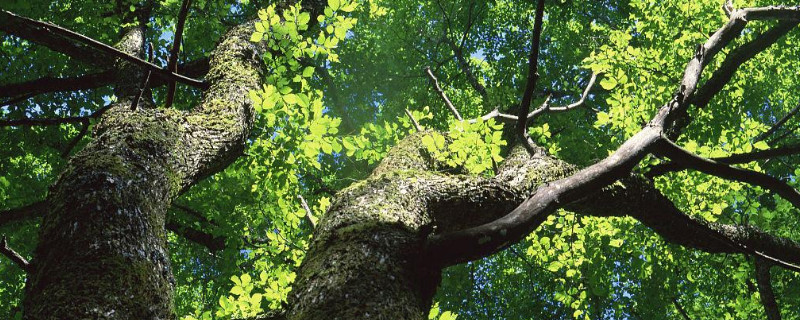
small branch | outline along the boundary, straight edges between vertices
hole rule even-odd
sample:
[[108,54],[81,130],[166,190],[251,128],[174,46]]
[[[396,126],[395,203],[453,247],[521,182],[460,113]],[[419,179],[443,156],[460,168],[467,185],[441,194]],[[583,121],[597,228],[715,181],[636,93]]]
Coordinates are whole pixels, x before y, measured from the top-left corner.
[[0,252],[8,258],[23,270],[28,273],[31,272],[31,266],[29,262],[23,257],[15,251],[8,246],[6,235],[2,235],[2,242],[0,248]]
[[43,216],[45,211],[47,210],[47,201],[39,201],[28,205],[3,211],[0,211],[0,227],[5,225],[8,223],[16,221],[31,219]]
[[765,309],[768,320],[780,320],[781,318],[780,309],[777,303],[771,283],[771,278],[770,271],[771,265],[768,261],[758,258],[755,259],[756,276],[757,288],[760,295],[761,301]]
[[203,246],[213,252],[225,249],[226,238],[221,236],[215,236],[211,234],[185,226],[174,220],[170,220],[166,222],[164,228],[188,240]]
[[725,14],[728,18],[730,18],[735,10],[734,5],[733,7],[733,2],[732,0],[728,0],[723,3],[722,8]]
[[80,131],[70,142],[62,153],[61,156],[62,158],[66,158],[70,155],[72,151],[88,132],[89,124],[85,123],[84,123]]
[[[552,94],[548,94],[543,104],[535,110],[527,114],[528,122],[532,121],[544,112],[563,112],[572,110],[585,104],[585,100],[593,87],[597,77],[597,74],[593,73],[579,100],[568,105],[564,106],[552,106],[548,103],[552,97]],[[519,120],[518,116],[502,113],[497,109],[494,110],[480,118],[484,121],[489,120],[489,119],[496,118],[505,123],[515,123]],[[477,121],[477,119],[472,119],[468,122],[473,123]]]
[[[131,110],[135,111],[141,99],[148,87],[152,73],[152,71],[148,71],[140,87],[139,92],[132,102]],[[152,42],[148,43],[148,52],[149,62],[154,62],[154,52]],[[170,82],[170,86],[174,89],[174,82]]]
[[691,319],[686,311],[680,304],[677,299],[678,298],[672,298],[672,302],[675,307],[685,320],[691,320]]
[[[169,79],[202,89],[207,88],[207,84],[203,81],[187,77],[170,71],[136,57],[123,52],[113,47],[75,32],[53,24],[24,17],[15,14],[4,10],[0,10],[0,29],[22,38],[30,40],[34,42],[40,42],[57,51],[62,46],[67,46],[73,48],[80,48],[85,51],[81,46],[87,46],[91,48],[93,52],[98,52],[102,55],[119,58],[143,67],[153,72]],[[57,40],[41,39],[47,37],[57,37],[61,38]],[[41,34],[46,34],[46,36],[41,36]]]
[[476,90],[483,99],[484,103],[488,103],[488,94],[485,87],[480,83],[475,75],[472,71],[472,69],[469,63],[463,55],[463,52],[461,48],[455,44],[450,38],[446,39],[447,43],[453,51],[459,66],[464,73],[467,78],[468,82],[474,90]]
[[35,94],[28,94],[20,96],[19,96],[0,103],[0,107],[9,106],[29,99],[35,96]]
[[539,76],[538,71],[538,59],[543,20],[544,8],[544,0],[538,0],[531,42],[531,47],[528,59],[528,68],[527,81],[518,113],[517,128],[517,137],[520,142],[528,150],[529,154],[536,154],[536,149],[528,139],[527,131],[528,115]]
[[29,118],[25,119],[5,120],[0,120],[0,127],[17,126],[48,126],[64,124],[76,123],[85,124],[89,122],[89,117],[65,117],[67,118],[43,119],[33,119]]
[[[770,159],[780,157],[800,154],[800,144],[785,146],[764,150],[760,150],[747,153],[736,154],[724,157],[712,158],[710,160],[726,164],[740,164],[760,160]],[[680,171],[687,168],[673,161],[653,166],[646,174],[647,178],[651,178],[671,172]]]
[[656,145],[654,149],[654,153],[665,156],[686,167],[726,179],[742,182],[761,187],[777,194],[793,204],[796,208],[800,208],[800,193],[789,185],[778,179],[759,172],[729,166],[729,165],[709,159],[703,158],[689,152],[667,139],[661,139]]
[[434,86],[434,88],[436,91],[444,101],[446,105],[451,111],[458,121],[463,121],[463,119],[458,111],[454,106],[440,86],[438,80],[431,71],[430,66],[425,68],[426,73]]
[[767,131],[756,137],[754,141],[761,141],[767,138],[773,134],[789,120],[794,116],[800,111],[800,104],[799,102],[797,106],[796,106],[777,122]]
[[[11,97],[12,100],[23,96],[30,97],[44,93],[53,92],[72,91],[92,89],[111,84],[114,79],[114,71],[105,71],[102,72],[72,77],[57,78],[49,77],[43,77],[38,79],[17,83],[0,86],[0,97]],[[3,105],[10,104],[8,101],[1,104]]]
[[[585,103],[586,99],[594,85],[597,77],[597,73],[592,73],[590,79],[581,96],[579,100],[566,106],[549,107],[549,111],[560,112],[568,111],[581,106]],[[530,115],[529,118],[530,121]]]
[[769,47],[780,39],[798,25],[798,21],[784,21],[757,36],[752,40],[735,49],[731,53],[727,55],[720,67],[714,71],[710,79],[703,84],[698,90],[692,101],[693,104],[700,108],[706,106],[709,102],[731,79],[741,65]]
[[417,132],[421,132],[422,130],[422,129],[417,121],[413,116],[411,112],[407,109],[405,109],[405,112],[406,114],[409,118],[415,128]]
[[[188,12],[191,5],[191,0],[184,0],[181,7],[178,18],[178,22],[174,36],[173,44],[167,66],[167,70],[174,73],[177,72],[177,67],[178,57],[181,45],[183,31]],[[173,102],[176,88],[176,84],[174,81],[170,81],[168,85],[167,95],[165,104],[165,108],[170,108]]]
[[85,126],[90,123],[90,119],[99,117],[113,105],[107,105],[88,116],[47,119],[33,119],[29,118],[25,119],[3,120],[0,120],[0,127],[17,126],[47,126],[64,124],[77,123],[83,124]]
[[304,198],[303,199],[302,195],[298,195],[297,197],[301,202],[301,204],[303,208],[306,212],[306,217],[309,223],[311,224],[312,228],[316,228],[316,223],[313,216],[312,212]]

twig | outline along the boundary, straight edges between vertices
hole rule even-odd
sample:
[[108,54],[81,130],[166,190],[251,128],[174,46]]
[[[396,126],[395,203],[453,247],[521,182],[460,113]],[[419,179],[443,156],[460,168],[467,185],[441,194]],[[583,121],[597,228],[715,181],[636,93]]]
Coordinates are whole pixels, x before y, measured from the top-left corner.
[[[178,22],[174,36],[173,44],[167,66],[167,70],[173,72],[177,72],[177,67],[178,57],[181,45],[183,31],[188,12],[191,5],[191,0],[184,0],[179,13]],[[176,84],[174,81],[170,81],[168,85],[167,95],[165,104],[165,108],[170,108],[173,102],[176,88]]]
[[425,68],[426,73],[434,86],[434,88],[436,91],[444,101],[446,105],[451,111],[458,121],[463,121],[463,119],[458,111],[454,106],[440,86],[438,80],[431,71],[430,66]]
[[316,228],[316,223],[314,220],[312,212],[308,205],[306,201],[302,196],[298,194],[298,198],[301,202],[301,204],[303,208],[306,212],[306,217],[309,223],[311,224],[312,228]]
[[[146,76],[140,87],[140,91],[136,97],[132,102],[131,110],[135,111],[140,100],[146,90],[147,90],[151,75],[153,71],[148,71]],[[148,56],[150,62],[154,61],[154,52],[152,42],[148,43]],[[170,82],[170,84],[174,85],[174,82]]]
[[18,253],[9,247],[7,241],[6,235],[2,235],[2,242],[0,248],[0,252],[8,258],[23,270],[26,272],[31,272],[31,266],[29,262],[23,257]]
[[754,141],[761,141],[767,138],[773,134],[789,120],[799,112],[800,112],[800,104],[799,102],[797,106],[796,106],[777,122],[767,131],[756,137]]
[[528,59],[528,68],[527,81],[518,113],[517,128],[517,137],[530,154],[534,154],[536,149],[528,138],[527,131],[528,115],[539,76],[538,71],[538,61],[540,42],[542,30],[544,7],[544,0],[538,0],[531,43],[531,47]]
[[675,306],[678,311],[682,316],[685,320],[691,320],[691,319],[686,311],[680,304],[677,299],[678,298],[672,298],[673,305]]
[[63,158],[67,158],[75,147],[82,139],[88,132],[89,125],[88,123],[84,123],[80,131],[70,142],[62,153],[61,156]]
[[405,109],[405,112],[408,117],[417,131],[417,132],[421,132],[422,130],[419,124],[408,109]]

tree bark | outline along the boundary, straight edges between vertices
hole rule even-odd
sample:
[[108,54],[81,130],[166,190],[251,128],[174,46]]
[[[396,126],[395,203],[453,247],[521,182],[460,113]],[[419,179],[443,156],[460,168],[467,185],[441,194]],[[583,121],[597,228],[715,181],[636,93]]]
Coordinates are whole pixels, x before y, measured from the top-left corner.
[[[164,227],[166,212],[177,195],[199,180],[225,167],[241,154],[253,121],[253,111],[248,92],[259,87],[261,79],[260,48],[248,41],[254,25],[248,22],[225,35],[212,56],[207,80],[211,87],[204,92],[203,102],[190,113],[169,109],[141,108],[131,110],[132,99],[138,95],[140,79],[131,79],[130,64],[117,65],[119,81],[115,89],[119,101],[103,114],[93,133],[94,139],[69,161],[64,171],[52,188],[48,200],[49,207],[40,229],[40,241],[37,246],[25,290],[24,305],[25,319],[175,319],[172,294],[174,281],[170,268]],[[117,46],[135,54],[143,47],[141,32],[133,32]]]

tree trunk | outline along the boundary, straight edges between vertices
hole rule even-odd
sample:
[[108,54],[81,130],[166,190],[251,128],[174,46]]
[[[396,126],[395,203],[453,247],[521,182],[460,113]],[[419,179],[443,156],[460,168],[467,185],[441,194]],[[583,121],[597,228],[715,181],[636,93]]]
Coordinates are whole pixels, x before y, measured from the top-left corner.
[[[166,212],[174,198],[200,179],[225,167],[241,154],[252,124],[252,106],[247,92],[258,88],[261,78],[260,49],[248,41],[254,24],[249,23],[226,34],[212,56],[207,77],[210,87],[204,94],[203,102],[190,113],[171,109],[155,109],[139,104],[139,108],[132,110],[132,100],[137,96],[139,79],[130,79],[130,66],[120,65],[118,75],[124,79],[117,87],[118,102],[105,112],[94,129],[93,140],[70,160],[48,196],[49,209],[41,225],[39,238],[25,292],[24,307],[25,319],[175,319],[172,295],[174,280],[171,272],[164,227]],[[122,47],[130,46],[141,52],[143,42],[140,34],[137,42],[121,43]]]

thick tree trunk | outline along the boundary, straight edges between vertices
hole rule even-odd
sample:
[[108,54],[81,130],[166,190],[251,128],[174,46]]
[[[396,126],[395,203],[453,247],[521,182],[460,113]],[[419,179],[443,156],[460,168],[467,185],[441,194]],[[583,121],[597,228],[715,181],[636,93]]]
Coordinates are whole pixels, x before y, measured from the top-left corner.
[[[458,248],[460,258],[449,252],[433,255],[425,249],[431,237],[482,225],[506,215],[534,194],[538,188],[575,173],[577,167],[542,152],[531,157],[522,146],[513,149],[494,177],[489,178],[450,174],[455,168],[443,168],[431,160],[421,142],[421,137],[429,133],[420,133],[406,138],[393,148],[378,168],[366,179],[339,192],[325,216],[321,219],[291,295],[289,320],[344,319],[425,319],[440,279],[441,270],[448,265],[482,257],[485,253],[476,248],[492,239],[475,238],[474,248]],[[637,219],[671,242],[709,252],[739,252],[740,248],[731,245],[726,238],[789,262],[800,263],[800,245],[790,240],[771,236],[755,228],[704,222],[685,215],[647,180],[631,176],[571,204],[563,203],[559,205],[579,214],[602,217],[615,216],[630,216]],[[516,241],[511,239],[499,246],[497,250],[502,250]],[[542,215],[530,229],[534,229],[547,217]]]
[[[205,93],[203,102],[191,112],[141,107],[131,110],[132,100],[138,90],[138,79],[125,79],[117,88],[118,102],[104,113],[95,129],[93,140],[70,160],[48,197],[49,209],[43,221],[30,275],[26,285],[24,307],[25,319],[175,319],[172,295],[174,281],[170,268],[164,228],[166,211],[175,197],[200,179],[225,167],[241,154],[252,123],[252,106],[247,92],[258,88],[260,81],[259,49],[248,41],[253,25],[249,23],[228,33],[213,54],[207,79],[211,86]],[[129,76],[128,67],[120,67],[120,77]],[[142,48],[141,37],[134,47]]]

